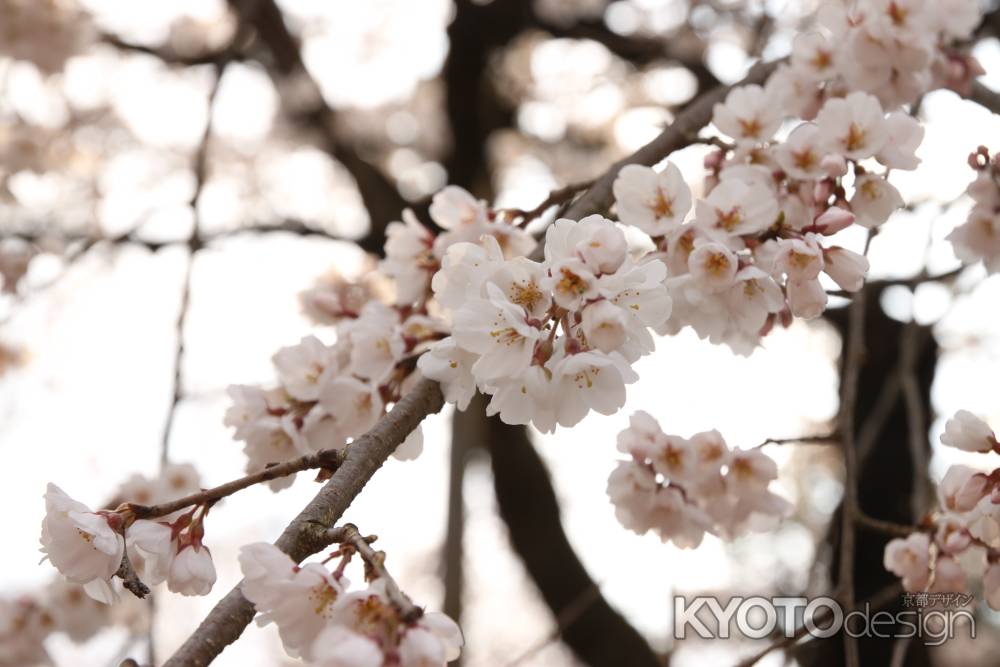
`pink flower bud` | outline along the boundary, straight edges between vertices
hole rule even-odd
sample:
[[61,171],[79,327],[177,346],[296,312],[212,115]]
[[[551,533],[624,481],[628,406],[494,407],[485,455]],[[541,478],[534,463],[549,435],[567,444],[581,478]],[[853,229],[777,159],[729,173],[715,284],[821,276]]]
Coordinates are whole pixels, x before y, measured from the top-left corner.
[[826,235],[831,235],[846,228],[855,222],[855,215],[851,212],[842,208],[834,206],[829,208],[823,213],[817,217],[814,223],[817,232]]

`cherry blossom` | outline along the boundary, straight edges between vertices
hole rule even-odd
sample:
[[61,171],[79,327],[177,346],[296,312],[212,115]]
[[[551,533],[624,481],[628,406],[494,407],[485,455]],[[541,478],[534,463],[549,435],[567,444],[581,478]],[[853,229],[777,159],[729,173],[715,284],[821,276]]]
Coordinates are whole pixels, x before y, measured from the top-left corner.
[[84,585],[88,594],[98,600],[108,604],[115,598],[109,582],[120,567],[126,544],[121,533],[121,519],[117,514],[105,512],[93,512],[83,504],[71,498],[55,484],[49,483],[45,494],[46,514],[42,524],[41,549],[45,556],[69,581]]
[[668,162],[661,173],[642,165],[627,165],[622,168],[613,184],[613,188],[618,215],[622,223],[634,226],[651,236],[663,236],[677,229],[683,222],[691,207],[692,202],[690,189],[675,164]]
[[314,642],[331,620],[335,603],[342,597],[349,582],[345,577],[336,577],[320,564],[313,563],[300,567],[276,547],[266,543],[254,543],[241,548],[239,561],[244,577],[241,587],[244,594],[255,606],[260,614],[256,624],[263,626],[273,622],[277,627],[286,651],[293,656],[309,655]]
[[209,549],[203,545],[194,543],[181,546],[171,561],[167,578],[168,588],[173,592],[185,595],[207,595],[211,590],[216,580],[216,572]]
[[886,569],[901,577],[904,588],[908,591],[919,591],[924,589],[931,575],[930,564],[930,555],[931,541],[926,533],[915,533],[905,538],[896,538],[888,543],[885,550],[884,563]]
[[758,85],[748,85],[734,88],[730,91],[723,103],[716,104],[714,108],[713,123],[725,134],[731,137],[739,143],[761,143],[772,138],[780,126],[782,119],[782,109],[773,103],[772,97],[766,89]]
[[620,461],[609,477],[607,492],[620,522],[624,527],[637,533],[656,532],[664,542],[669,540],[684,548],[698,546],[706,532],[731,538],[751,530],[766,529],[790,511],[790,504],[767,489],[778,474],[775,462],[758,450],[731,450],[717,431],[698,433],[689,439],[664,434],[655,420],[648,413],[638,412],[631,417],[630,426],[618,435],[618,449],[632,457],[627,461]]
[[948,446],[971,452],[988,452],[1000,447],[996,437],[988,425],[969,411],[960,410],[946,423],[945,430],[941,437],[941,442]]

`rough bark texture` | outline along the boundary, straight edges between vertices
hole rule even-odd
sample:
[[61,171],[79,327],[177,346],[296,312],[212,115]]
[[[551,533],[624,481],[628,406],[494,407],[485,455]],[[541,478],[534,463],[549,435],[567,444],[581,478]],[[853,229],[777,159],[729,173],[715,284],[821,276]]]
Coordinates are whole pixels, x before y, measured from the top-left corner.
[[[546,467],[532,444],[524,427],[507,425],[494,416],[488,420],[486,445],[491,457],[496,495],[500,513],[508,528],[510,540],[546,603],[558,618],[576,607],[574,618],[560,627],[562,640],[582,662],[593,667],[658,667],[662,662],[645,640],[600,594],[599,589],[576,555],[562,527],[558,502]],[[480,395],[468,409],[483,414],[485,401]],[[581,609],[580,599],[590,599]]]
[[[350,445],[344,462],[305,509],[291,521],[275,544],[297,562],[325,548],[330,542],[328,531],[341,516],[353,500],[396,448],[427,416],[441,410],[443,399],[438,383],[423,379],[385,416],[370,431]],[[217,604],[193,634],[166,663],[164,667],[203,667],[209,664],[230,644],[240,636],[255,614],[254,607],[242,594],[238,585]]]

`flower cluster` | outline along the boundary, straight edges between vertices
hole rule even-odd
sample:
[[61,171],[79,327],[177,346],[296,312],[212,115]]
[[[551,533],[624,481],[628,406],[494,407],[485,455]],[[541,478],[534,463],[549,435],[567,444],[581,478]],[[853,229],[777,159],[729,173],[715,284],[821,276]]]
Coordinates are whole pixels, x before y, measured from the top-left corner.
[[[912,592],[964,592],[967,588],[966,573],[960,562],[972,562],[966,555],[978,556],[984,564],[984,597],[991,608],[1000,610],[1000,467],[987,474],[967,465],[952,465],[938,486],[939,508],[923,520],[927,531],[915,532],[906,537],[894,539],[886,547],[883,560],[886,569],[901,577],[904,588]],[[962,410],[947,422],[945,432],[940,439],[943,444],[969,452],[1000,452],[1000,442],[987,424],[968,411]]]
[[46,495],[46,513],[42,527],[42,552],[68,581],[82,585],[88,596],[109,605],[118,599],[122,584],[116,577],[126,555],[138,578],[149,586],[166,582],[169,591],[187,595],[207,595],[217,578],[209,549],[203,544],[205,519],[210,507],[201,505],[154,520],[136,519],[130,508],[131,503],[142,505],[169,501],[200,490],[198,472],[189,464],[173,464],[164,467],[162,474],[154,479],[135,474],[120,486],[118,498],[122,503],[116,511],[92,511],[85,505],[71,498],[56,485],[50,483]]
[[542,263],[523,257],[505,258],[500,245],[489,235],[479,243],[457,243],[450,247],[432,284],[436,301],[450,313],[451,336],[436,343],[417,363],[423,375],[442,382],[447,399],[463,410],[477,388],[492,397],[487,410],[511,424],[532,424],[543,432],[575,425],[591,410],[611,415],[625,403],[625,385],[638,379],[630,364],[655,348],[649,328],[662,324],[670,312],[670,300],[662,283],[667,273],[662,261],[639,261],[629,256],[625,235],[613,222],[595,214],[580,221],[558,219],[547,231]]
[[[442,338],[443,323],[423,313],[413,312],[408,308],[391,307],[375,300],[366,302],[358,313],[345,314],[337,327],[337,343],[328,346],[314,336],[304,337],[299,344],[281,349],[272,357],[281,385],[272,388],[238,385],[228,388],[233,403],[226,413],[225,424],[235,429],[234,438],[244,442],[248,473],[258,472],[270,465],[324,449],[341,448],[370,429],[384,413],[387,404],[400,399],[412,382],[415,357],[427,343]],[[394,454],[400,459],[415,458],[422,449],[422,432],[418,427]],[[271,480],[272,491],[286,488],[294,482],[293,476]]]
[[458,657],[463,642],[460,629],[449,617],[439,613],[423,613],[418,620],[406,620],[387,594],[385,581],[378,577],[366,589],[348,592],[349,583],[343,571],[350,557],[348,551],[338,568],[331,572],[324,564],[314,563],[299,567],[275,546],[257,542],[242,548],[239,559],[244,576],[242,591],[261,614],[257,620],[258,625],[276,624],[285,649],[291,656],[303,658],[317,667],[428,667],[442,665]]
[[980,146],[969,158],[969,164],[977,173],[977,177],[968,187],[967,192],[974,202],[967,221],[952,231],[948,237],[958,258],[965,263],[983,262],[989,274],[1000,273],[1000,154],[995,154],[992,159],[987,148]]
[[94,512],[83,504],[71,498],[56,485],[49,483],[45,496],[46,514],[42,524],[41,549],[47,559],[71,582],[83,585],[87,593],[95,599],[110,604],[117,596],[111,585],[111,579],[119,570],[125,550],[125,541],[123,536],[124,520],[118,513],[105,511]]
[[[773,139],[784,117],[768,89],[754,85],[734,89],[714,110],[715,125],[735,139],[735,144],[710,154],[705,163],[710,170],[706,183],[707,195],[692,206],[692,193],[675,166],[668,162],[661,173],[635,164],[623,168],[613,187],[620,220],[650,234],[669,273],[666,285],[674,302],[673,314],[659,332],[672,335],[687,325],[714,343],[726,343],[738,353],[749,354],[776,323],[788,324],[792,317],[816,318],[826,310],[827,293],[819,278],[824,273],[844,290],[854,292],[862,287],[869,263],[864,256],[840,246],[827,246],[823,239],[855,223],[871,229],[885,222],[904,200],[883,174],[874,173],[859,163],[873,158],[887,169],[914,169],[919,161],[914,154],[924,130],[912,117],[900,111],[886,115],[877,97],[861,92],[827,100],[813,122],[804,122],[794,128],[783,143]],[[853,194],[846,188],[848,173]]]
[[777,478],[777,467],[774,461],[757,449],[730,449],[718,431],[699,432],[689,439],[664,434],[656,420],[647,413],[640,411],[632,415],[629,426],[618,435],[618,449],[629,456],[630,460],[620,461],[608,480],[607,492],[614,506],[617,517],[624,527],[638,534],[653,532],[664,542],[672,541],[679,547],[692,548],[700,544],[706,532],[731,540],[750,531],[768,530],[792,509],[788,502],[768,489],[770,482]]
[[790,62],[780,68],[773,79],[775,98],[786,109],[804,118],[811,117],[828,97],[840,97],[849,91],[862,91],[877,96],[885,108],[894,109],[913,102],[922,94],[935,87],[965,90],[982,71],[975,59],[950,45],[970,37],[982,18],[977,0],[859,0],[851,3],[831,2],[820,4],[817,31],[800,34],[794,40]]

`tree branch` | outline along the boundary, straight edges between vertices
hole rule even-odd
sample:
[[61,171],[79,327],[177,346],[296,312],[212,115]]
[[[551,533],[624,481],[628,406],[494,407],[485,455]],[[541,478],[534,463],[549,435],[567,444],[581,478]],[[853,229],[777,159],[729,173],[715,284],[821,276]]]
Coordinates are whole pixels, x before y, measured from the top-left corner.
[[[855,296],[849,308],[848,334],[845,346],[845,356],[838,424],[841,430],[845,471],[844,494],[842,503],[838,584],[844,607],[853,608],[855,601],[854,580],[855,534],[855,519],[860,513],[858,499],[857,437],[855,421],[858,382],[865,355],[865,326],[866,290],[862,289]],[[845,631],[844,636],[845,664],[849,667],[859,667],[860,661],[857,639]],[[865,245],[865,255],[872,239],[868,234]]]
[[376,540],[373,536],[363,536],[355,525],[348,523],[341,527],[332,529],[329,533],[330,541],[342,544],[348,544],[361,556],[372,575],[369,580],[376,578],[384,580],[387,597],[399,613],[402,620],[407,623],[412,623],[418,620],[423,614],[423,609],[414,605],[408,596],[402,592],[394,578],[390,575],[385,566],[385,552],[373,550],[370,543]]
[[[429,415],[439,411],[444,403],[438,383],[423,379],[404,398],[367,433],[349,446],[337,470],[308,506],[288,525],[275,544],[297,563],[329,545],[328,531],[397,446]],[[163,667],[204,667],[212,662],[228,645],[236,640],[253,618],[255,609],[237,586],[220,601],[192,635]]]

